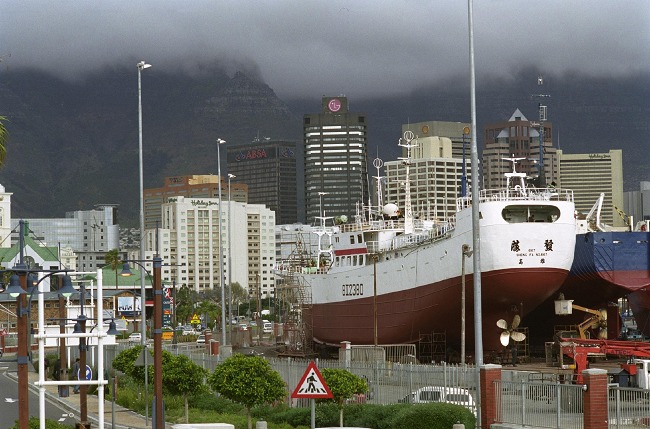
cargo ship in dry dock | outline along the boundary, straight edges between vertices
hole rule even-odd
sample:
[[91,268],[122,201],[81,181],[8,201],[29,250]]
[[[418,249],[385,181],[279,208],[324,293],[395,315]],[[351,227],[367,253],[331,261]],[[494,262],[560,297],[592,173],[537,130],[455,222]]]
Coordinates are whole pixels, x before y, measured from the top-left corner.
[[629,230],[617,230],[601,222],[600,217],[604,196],[602,194],[584,221],[579,221],[580,229],[576,239],[576,249],[573,265],[566,283],[563,287],[565,295],[594,307],[598,305],[596,297],[600,294],[600,303],[616,302],[618,298],[627,297],[631,309],[638,329],[650,338],[650,264],[650,232],[648,231],[649,221],[640,221],[636,223],[624,214]]
[[[626,230],[616,229],[602,222],[600,216],[605,194],[601,195],[588,214],[579,216],[576,221],[577,230],[574,259],[570,272],[560,291],[566,299],[580,306],[596,310],[601,309],[606,310],[609,303],[617,303],[619,298],[627,298],[633,313],[638,329],[646,335],[650,337],[650,291],[647,290],[650,285],[650,232],[648,232],[648,221],[641,221]],[[553,313],[554,301],[558,297],[553,297],[538,307],[524,322],[529,328],[532,335],[548,341],[553,336],[553,326],[562,325],[567,326],[579,324],[589,316],[583,312],[574,312],[569,316],[558,316]],[[614,325],[608,334],[615,339],[618,335],[618,327]],[[629,224],[635,223],[623,214]]]
[[[466,336],[473,339],[473,259],[467,255],[473,242],[471,197],[457,198],[455,216],[442,221],[414,219],[410,205],[409,165],[410,149],[406,164],[404,215],[400,218],[395,204],[381,204],[346,224],[326,226],[326,218],[319,218],[320,224],[314,231],[319,237],[319,250],[316,258],[277,264],[276,272],[304,288],[303,316],[315,342],[334,346],[345,340],[355,344],[398,344],[418,342],[422,335],[445,332],[448,347],[459,349],[461,341],[462,278],[466,278]],[[485,350],[502,350],[499,338],[503,331],[496,323],[500,319],[513,320],[514,315],[522,316],[554,294],[565,280],[572,263],[576,236],[573,195],[571,190],[528,188],[525,174],[516,171],[517,158],[511,158],[513,170],[506,174],[506,188],[481,190],[479,195],[483,341]],[[404,139],[410,142],[413,136],[405,134]]]

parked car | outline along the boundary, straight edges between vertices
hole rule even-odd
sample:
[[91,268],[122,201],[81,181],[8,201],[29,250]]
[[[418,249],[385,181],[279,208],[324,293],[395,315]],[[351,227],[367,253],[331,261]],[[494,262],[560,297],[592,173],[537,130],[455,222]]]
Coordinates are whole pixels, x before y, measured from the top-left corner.
[[200,334],[197,338],[196,343],[199,344],[205,344],[205,336],[204,334]]
[[141,332],[132,332],[129,336],[128,338],[129,342],[133,342],[137,343],[141,342],[142,338]]
[[194,328],[190,325],[185,325],[182,330],[182,335],[192,335],[197,333]]
[[239,325],[239,329],[240,331],[244,331],[248,330],[248,325],[245,323],[240,323]]
[[411,403],[416,404],[438,402],[445,402],[464,406],[476,414],[476,406],[473,398],[468,389],[459,387],[426,386],[412,392],[408,395],[398,401],[401,403]]
[[263,324],[263,333],[265,334],[269,334],[273,333],[273,325],[271,322],[267,321],[266,320]]

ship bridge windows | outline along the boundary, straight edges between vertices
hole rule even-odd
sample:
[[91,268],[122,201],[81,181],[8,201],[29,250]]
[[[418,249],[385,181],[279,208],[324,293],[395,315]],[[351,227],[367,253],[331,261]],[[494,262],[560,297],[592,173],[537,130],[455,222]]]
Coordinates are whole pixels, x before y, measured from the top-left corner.
[[538,222],[554,223],[560,216],[560,211],[558,207],[550,205],[508,205],[502,211],[502,216],[505,221],[509,223]]

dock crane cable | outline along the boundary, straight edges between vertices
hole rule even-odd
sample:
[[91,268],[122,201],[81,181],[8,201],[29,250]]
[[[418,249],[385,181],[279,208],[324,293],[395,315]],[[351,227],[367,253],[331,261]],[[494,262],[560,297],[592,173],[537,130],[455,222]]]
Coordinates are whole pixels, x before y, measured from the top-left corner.
[[630,225],[629,215],[628,215],[622,210],[615,205],[614,204],[614,208],[624,221],[624,225],[629,227]]

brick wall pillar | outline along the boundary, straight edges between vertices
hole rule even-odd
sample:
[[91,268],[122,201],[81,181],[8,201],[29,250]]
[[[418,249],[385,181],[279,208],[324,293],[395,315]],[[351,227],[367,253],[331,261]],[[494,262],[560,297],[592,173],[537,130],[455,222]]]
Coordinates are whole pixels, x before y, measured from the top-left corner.
[[496,390],[494,380],[501,380],[501,375],[502,365],[487,364],[480,367],[480,399],[481,415],[480,428],[490,428],[490,426],[496,422]]
[[607,371],[602,369],[587,369],[582,372],[584,382],[587,386],[587,389],[583,396],[583,401],[584,429],[608,429],[608,393],[607,384],[608,380]]

